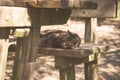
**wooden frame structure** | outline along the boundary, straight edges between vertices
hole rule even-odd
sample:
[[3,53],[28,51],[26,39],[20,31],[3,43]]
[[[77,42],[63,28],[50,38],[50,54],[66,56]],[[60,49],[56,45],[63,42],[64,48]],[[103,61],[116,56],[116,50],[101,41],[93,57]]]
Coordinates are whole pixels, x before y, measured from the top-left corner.
[[[41,8],[45,9],[46,7],[46,9],[50,8],[54,9],[52,8],[67,9],[76,9],[72,11],[72,15],[70,16],[81,17],[86,18],[86,17],[90,18],[90,17],[94,18],[92,17],[116,17],[117,12],[117,8],[116,10],[117,6],[118,0],[1,0],[0,5],[1,6],[5,6],[20,7],[26,7],[37,8]],[[45,11],[44,15],[46,13]],[[26,4],[27,2],[27,6]],[[77,14],[76,12],[77,10]]]
[[[100,2],[97,0],[91,1],[93,0],[86,0],[88,2],[81,2],[85,0],[40,0],[41,1],[45,2],[47,3],[41,6],[39,1],[38,5],[40,6],[38,7],[30,7],[23,5],[26,2],[31,3],[30,0],[20,0],[23,2],[16,2],[19,0],[10,0],[12,1],[16,1],[11,4],[8,3],[10,2],[3,2],[8,0],[2,0],[0,3],[0,80],[4,80],[5,69],[6,63],[7,58],[8,42],[9,29],[14,27],[15,28],[30,28],[30,32],[29,35],[25,36],[22,38],[18,38],[17,43],[16,55],[13,73],[12,80],[33,80],[33,74],[35,57],[38,52],[38,44],[33,42],[39,42],[39,36],[41,25],[48,24],[62,24],[66,22],[70,15],[71,11],[71,9],[79,8],[81,12],[81,10],[86,10],[86,13],[82,12],[82,14],[87,14],[100,5],[97,5],[103,2],[104,5],[110,2],[112,6],[107,5],[108,7],[103,10],[104,8],[96,9],[102,13],[100,9],[104,11],[107,9],[110,10],[110,11],[106,12],[106,15],[100,14],[102,15],[97,15],[93,16],[91,15],[87,16],[83,15],[85,18],[86,22],[85,38],[85,42],[91,42],[89,43],[97,42],[95,38],[95,28],[94,19],[96,18],[90,18],[91,17],[115,17],[116,11],[116,4],[117,0],[99,0],[102,2]],[[96,80],[98,79],[97,70],[97,65],[98,55],[102,54],[103,53],[109,49],[109,47],[104,45],[86,44],[85,44],[78,49],[67,50],[61,49],[39,49],[40,53],[44,52],[48,54],[46,55],[51,55],[55,56],[55,67],[60,69],[60,80],[75,80],[75,66],[76,64],[85,63],[85,80]],[[62,15],[57,18],[56,18],[59,13],[65,13],[64,18],[59,21]],[[87,9],[89,4],[92,4],[95,3],[90,9]],[[55,12],[56,16],[55,17],[48,14],[50,13],[48,12],[53,13]],[[61,5],[52,5],[50,4],[54,4],[55,1],[59,1],[57,3]],[[54,21],[50,22],[51,18],[50,20],[48,20],[49,16],[51,16],[51,17]],[[48,11],[47,17],[44,18],[40,16],[42,16],[46,14]],[[78,14],[74,14],[80,17],[82,17]],[[59,12],[57,10],[64,10]],[[64,54],[66,55],[64,57],[63,53]],[[80,3],[78,6],[78,2]],[[58,19],[58,22],[53,22],[57,21]],[[72,52],[74,53],[70,53],[70,51]],[[87,6],[84,5],[88,4],[87,5]],[[63,1],[62,3],[60,2]],[[99,3],[96,2],[98,1]],[[88,18],[85,17],[90,17]]]

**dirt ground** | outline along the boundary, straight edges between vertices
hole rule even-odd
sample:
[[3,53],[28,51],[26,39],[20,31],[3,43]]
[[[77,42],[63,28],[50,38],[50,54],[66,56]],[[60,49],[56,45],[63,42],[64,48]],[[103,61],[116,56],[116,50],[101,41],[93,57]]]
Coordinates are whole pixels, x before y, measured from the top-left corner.
[[[119,20],[115,21],[107,20],[103,22],[96,28],[98,35],[98,43],[109,44],[111,46],[111,50],[109,52],[105,53],[103,58],[99,61],[99,66],[98,64],[99,70],[98,72],[99,76],[99,80],[120,80],[120,22]],[[36,60],[34,79],[35,80],[59,80],[59,74],[58,70],[54,68],[54,57],[52,56],[44,56],[38,55],[37,59]],[[69,20],[68,23],[63,26],[62,25],[54,26],[42,26],[41,30],[50,29],[54,29],[69,30],[76,33],[81,37],[83,43],[84,35],[84,31],[85,27],[84,21],[74,20]],[[10,51],[8,58],[6,74],[5,76],[5,80],[11,80],[12,73],[13,61],[14,57],[14,53],[11,53]],[[76,80],[84,80],[84,71],[83,64],[81,64],[76,66]]]

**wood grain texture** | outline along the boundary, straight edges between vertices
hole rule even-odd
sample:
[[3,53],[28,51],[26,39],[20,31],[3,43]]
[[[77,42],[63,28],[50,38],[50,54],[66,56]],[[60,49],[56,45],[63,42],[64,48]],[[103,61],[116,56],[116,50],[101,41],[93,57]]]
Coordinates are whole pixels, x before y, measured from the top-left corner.
[[[40,13],[36,12],[36,8],[35,10],[32,14],[30,9],[28,12],[29,16],[29,17],[31,21],[31,23],[30,32],[28,36],[18,39],[18,43],[16,51],[17,56],[16,54],[15,58],[16,59],[15,62],[14,66],[15,64],[13,71],[13,75],[12,80],[33,80],[34,76],[33,78],[34,72],[33,74],[34,70],[35,62],[34,64],[36,56],[37,52],[38,54],[38,50],[39,44],[37,43],[39,40],[40,29],[41,25],[40,27],[41,23],[40,25],[40,19],[38,14]],[[34,21],[35,20],[37,21]]]
[[101,53],[106,51],[109,50],[109,46],[108,45],[104,46],[106,45],[101,45],[97,44],[99,45],[95,44],[97,45],[92,44],[88,44],[87,46],[87,42],[85,46],[83,45],[79,47],[81,48],[73,49],[66,49],[52,48],[39,48],[39,54],[48,55],[59,56],[68,57],[81,58],[87,56],[91,55],[89,54]]
[[[34,9],[30,8],[26,9],[28,8],[18,7],[14,7],[0,6],[0,27],[30,27],[32,25],[38,26],[43,25],[50,25],[61,24],[65,24],[70,16],[71,12],[71,10],[65,9]],[[40,19],[42,20],[40,21],[38,21],[40,22],[36,24],[35,22],[37,22],[36,16]],[[33,21],[34,23],[34,24],[32,23]]]
[[77,65],[83,63],[91,62],[91,61],[95,60],[94,55],[95,54],[91,54],[91,55],[81,58],[77,58],[67,57],[55,56],[55,68],[59,69],[63,69]]
[[97,23],[97,18],[85,18],[85,43],[97,43],[97,35],[96,31]]
[[8,35],[9,32],[7,28],[0,28],[0,80],[4,80],[5,73],[6,67],[7,58],[8,50],[8,46],[9,40],[8,39],[9,33]]
[[3,6],[5,7],[0,7],[0,27],[12,27],[19,26],[20,27],[31,26],[31,22],[29,18],[29,16],[27,12],[27,9],[26,8],[12,7],[7,7]]
[[20,3],[23,4],[24,8],[26,6],[25,3],[26,2],[30,3],[34,3],[40,7],[41,8],[76,8],[87,9],[85,8],[96,9],[99,5],[100,4],[108,4],[112,2],[110,1],[114,2],[117,0],[111,1],[113,0],[93,0],[95,1],[91,0],[1,0],[0,5],[5,6],[9,5],[14,6],[20,6]]
[[84,72],[85,76],[85,80],[99,80],[98,77],[98,63],[96,58],[95,60],[94,60],[90,62],[85,63],[84,67],[85,71],[85,74]]
[[[85,76],[85,80],[98,80],[98,58],[97,58],[99,53],[102,53],[100,52],[96,53],[98,54],[94,54],[94,57],[90,57],[90,58],[95,60],[84,63],[84,70],[85,70],[84,74]],[[95,18],[89,18],[85,19],[85,43],[97,43],[97,39],[96,34],[97,36],[96,29],[97,24],[96,26],[97,23],[97,19]]]
[[23,71],[22,73],[23,65],[23,59],[25,55],[23,51],[23,48],[25,45],[24,46],[25,42],[23,41],[26,41],[26,38],[18,38],[17,41],[16,51],[15,54],[16,52],[14,62],[13,73],[12,80],[21,80],[21,78]]
[[77,9],[73,10],[72,15],[70,16],[77,17],[84,17],[82,18],[86,17],[89,18],[93,17],[91,18],[95,17],[93,18],[100,17],[117,17],[117,0],[86,0],[94,3],[97,3],[97,8],[95,9]]
[[[119,0],[19,0],[21,1],[17,0],[2,0],[0,3],[1,6],[9,6],[20,7],[24,7],[39,8],[60,8],[64,9],[62,8],[67,9],[76,9],[72,11],[72,15],[70,16],[77,17],[116,17],[117,15],[117,1]],[[34,4],[35,2],[35,6],[37,5],[37,7],[35,7],[33,6]],[[29,4],[27,5],[26,6],[26,1]],[[32,2],[32,5],[31,4]]]
[[28,37],[20,38],[19,37],[16,51],[15,62],[14,66],[15,64],[13,71],[13,75],[12,80],[33,80],[34,70],[35,62],[34,64],[36,56],[36,55],[38,52],[38,48],[39,44],[37,43],[39,40],[40,27],[32,27],[30,33]]
[[60,69],[60,80],[75,80],[75,66],[72,66],[64,69]]

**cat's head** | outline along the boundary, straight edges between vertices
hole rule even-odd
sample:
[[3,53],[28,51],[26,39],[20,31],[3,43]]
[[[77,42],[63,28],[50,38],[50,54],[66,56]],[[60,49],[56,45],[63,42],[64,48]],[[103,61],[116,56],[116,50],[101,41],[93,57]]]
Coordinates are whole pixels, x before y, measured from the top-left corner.
[[67,36],[66,34],[64,37],[62,38],[64,38],[61,45],[63,46],[61,47],[68,49],[72,48],[79,47],[79,46],[81,42],[81,40],[79,36],[75,33],[73,33],[68,30]]

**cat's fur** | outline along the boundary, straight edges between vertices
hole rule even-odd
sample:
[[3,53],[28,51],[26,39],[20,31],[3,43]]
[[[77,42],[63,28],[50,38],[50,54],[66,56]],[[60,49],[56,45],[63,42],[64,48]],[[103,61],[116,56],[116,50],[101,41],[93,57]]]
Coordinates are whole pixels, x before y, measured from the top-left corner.
[[75,33],[73,33],[69,31],[54,30],[45,30],[47,31],[42,31],[40,35],[40,47],[48,47],[52,48],[50,47],[57,48],[62,48],[69,49],[77,47],[80,45],[81,41],[80,37]]
[[[54,30],[44,30],[46,31],[41,31],[40,36],[40,41],[39,39],[40,47],[56,48],[60,48],[69,49],[77,47],[80,45],[81,41],[80,37],[75,33],[73,33],[69,31]],[[16,40],[13,36],[11,39],[10,37],[9,47],[9,51],[15,51],[16,45]]]

